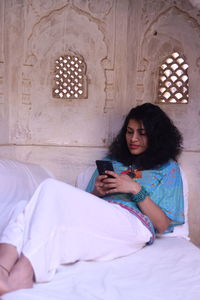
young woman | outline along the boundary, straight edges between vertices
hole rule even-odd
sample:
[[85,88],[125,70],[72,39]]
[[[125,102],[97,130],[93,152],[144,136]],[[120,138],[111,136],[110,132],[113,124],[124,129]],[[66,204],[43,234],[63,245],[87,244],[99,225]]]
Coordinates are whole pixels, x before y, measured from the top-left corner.
[[154,241],[156,232],[163,233],[172,232],[174,227],[184,223],[184,215],[182,183],[179,166],[176,161],[177,157],[181,150],[182,137],[180,133],[168,117],[159,107],[152,104],[146,103],[131,110],[128,115],[120,132],[110,147],[108,156],[104,159],[113,161],[114,171],[107,171],[106,175],[100,175],[95,171],[88,185],[86,192],[53,179],[47,179],[37,189],[22,213],[16,218],[11,218],[10,222],[4,231],[0,241],[0,294],[13,290],[32,287],[34,282],[44,282],[52,279],[59,265],[75,262],[79,260],[109,260],[131,254]]

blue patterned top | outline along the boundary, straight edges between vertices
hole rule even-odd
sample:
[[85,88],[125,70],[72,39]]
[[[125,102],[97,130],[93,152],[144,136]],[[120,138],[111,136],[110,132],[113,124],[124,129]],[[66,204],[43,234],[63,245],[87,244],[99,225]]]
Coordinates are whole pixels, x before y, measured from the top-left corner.
[[[174,226],[184,224],[184,208],[183,185],[179,166],[175,161],[171,160],[163,165],[155,169],[149,170],[140,171],[136,170],[133,180],[137,182],[144,187],[149,194],[150,199],[155,202],[171,220],[171,223],[165,233],[173,232]],[[142,213],[136,203],[132,199],[132,194],[126,193],[115,193],[104,196],[102,199],[114,203],[116,203],[128,210],[139,218],[147,228],[151,231],[152,235],[151,244],[155,238],[155,231],[152,223],[149,218]],[[118,174],[126,174],[129,170],[129,168],[121,163],[120,162],[111,160],[114,168],[114,171]],[[96,169],[90,180],[86,190],[90,192],[94,189],[95,179],[99,175]],[[109,158],[104,158],[104,160],[110,160]]]

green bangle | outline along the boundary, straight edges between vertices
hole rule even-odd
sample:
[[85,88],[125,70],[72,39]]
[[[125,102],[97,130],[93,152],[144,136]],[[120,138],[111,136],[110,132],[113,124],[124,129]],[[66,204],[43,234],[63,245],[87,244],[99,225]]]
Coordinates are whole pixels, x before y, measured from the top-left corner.
[[150,195],[149,194],[145,189],[143,186],[142,186],[140,191],[136,194],[132,194],[132,200],[137,203],[145,200],[146,197]]

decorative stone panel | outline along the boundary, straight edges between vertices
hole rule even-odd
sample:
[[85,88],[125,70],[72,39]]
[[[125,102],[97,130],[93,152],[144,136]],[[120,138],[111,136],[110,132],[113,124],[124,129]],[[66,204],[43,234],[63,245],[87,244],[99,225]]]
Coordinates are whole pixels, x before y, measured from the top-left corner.
[[159,74],[159,79],[158,96],[157,103],[178,103],[183,104],[188,103],[189,90],[188,83],[188,65],[184,57],[177,52],[174,52],[164,61],[160,67]]
[[62,55],[56,60],[55,65],[54,84],[53,93],[53,97],[57,98],[66,99],[82,99],[87,98],[88,90],[88,85],[86,71],[86,64],[83,57],[79,55],[70,53],[65,55]]
[[5,90],[5,81],[4,76],[5,72],[4,67],[5,69],[5,64],[2,62],[0,62],[0,104],[4,104],[5,100],[4,101],[5,94],[4,96]]

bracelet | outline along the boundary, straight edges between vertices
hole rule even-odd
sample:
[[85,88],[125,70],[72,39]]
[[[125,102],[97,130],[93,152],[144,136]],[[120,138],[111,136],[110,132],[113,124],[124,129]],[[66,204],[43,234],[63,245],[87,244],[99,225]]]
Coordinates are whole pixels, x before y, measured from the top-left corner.
[[140,191],[136,194],[132,194],[132,200],[137,203],[145,200],[146,197],[150,195],[149,194],[145,189],[143,186],[142,186]]

